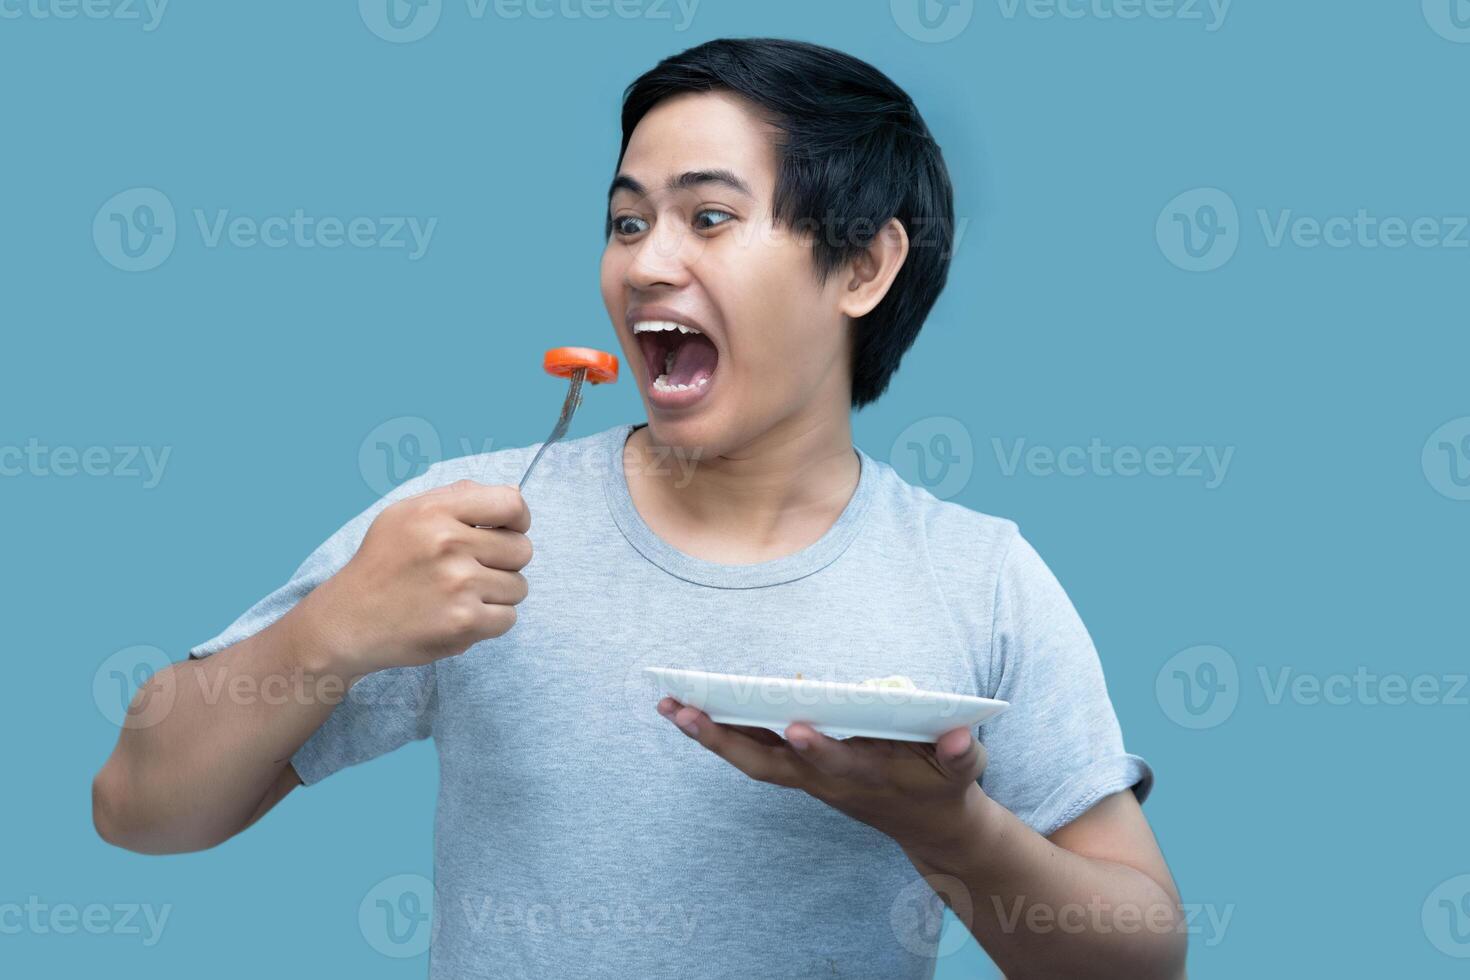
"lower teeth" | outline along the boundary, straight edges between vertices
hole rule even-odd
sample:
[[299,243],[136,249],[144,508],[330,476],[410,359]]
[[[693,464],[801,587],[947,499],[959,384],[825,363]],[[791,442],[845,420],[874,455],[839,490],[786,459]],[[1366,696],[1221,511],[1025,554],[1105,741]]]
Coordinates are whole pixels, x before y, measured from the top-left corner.
[[667,374],[661,374],[654,382],[654,387],[659,390],[664,391],[683,391],[706,385],[709,379],[706,377],[699,378],[697,382],[690,384],[671,384],[669,383]]

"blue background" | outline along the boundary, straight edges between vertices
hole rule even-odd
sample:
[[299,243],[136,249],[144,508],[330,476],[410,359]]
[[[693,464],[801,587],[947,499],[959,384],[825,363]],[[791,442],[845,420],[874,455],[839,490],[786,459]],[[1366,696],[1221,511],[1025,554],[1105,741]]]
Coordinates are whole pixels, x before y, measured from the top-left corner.
[[[554,342],[613,347],[595,272],[622,86],[661,57],[713,36],[777,34],[831,44],[877,64],[913,94],[946,151],[964,228],[949,288],[884,400],[855,417],[857,443],[897,464],[944,432],[962,504],[1017,520],[1069,591],[1096,640],[1129,747],[1152,761],[1160,778],[1146,809],[1187,901],[1231,918],[1191,937],[1191,975],[1464,976],[1470,906],[1455,922],[1431,891],[1457,902],[1466,890],[1465,696],[1397,706],[1354,692],[1343,705],[1270,695],[1282,669],[1323,680],[1357,671],[1438,678],[1444,696],[1467,668],[1464,620],[1470,511],[1456,480],[1470,465],[1465,233],[1459,247],[1273,246],[1258,216],[1452,218],[1470,212],[1463,100],[1470,54],[1444,3],[1237,2],[1215,31],[1205,19],[1138,17],[1047,17],[994,0],[954,8],[974,17],[952,40],[925,40],[901,2],[703,0],[685,31],[676,6],[660,17],[472,17],[463,0],[446,1],[436,29],[412,44],[376,37],[353,3],[172,4],[152,32],[137,20],[37,17],[32,0],[0,22],[0,78],[6,89],[0,219],[4,353],[0,447],[171,447],[164,478],[67,475],[30,463],[0,478],[8,674],[0,726],[7,745],[0,902],[171,904],[163,940],[146,949],[137,935],[0,934],[0,970],[8,974],[423,977],[427,959],[381,956],[358,929],[358,902],[390,875],[429,872],[436,773],[432,746],[419,743],[299,793],[256,828],[208,853],[150,859],[105,846],[91,830],[88,786],[118,734],[92,683],[114,651],[150,644],[176,660],[286,578],[308,551],[372,501],[384,473],[358,460],[370,432],[428,421],[447,456],[538,441],[552,425],[562,392],[536,365]],[[299,207],[314,217],[438,217],[428,253],[412,262],[401,248],[206,247],[192,214],[287,215]],[[1017,440],[1058,451],[1096,439],[1111,447],[1234,447],[1226,477],[1081,475],[1002,465]],[[157,188],[178,212],[175,249],[151,272],[122,272],[91,233],[103,202],[132,188]],[[1169,227],[1206,227],[1195,188],[1219,188],[1239,210],[1210,253],[1220,268],[1192,273]],[[1200,645],[1237,673],[1203,728],[1169,658],[1196,680]],[[572,435],[643,417],[626,383],[589,396]],[[972,941],[938,962],[941,979],[990,974]]]

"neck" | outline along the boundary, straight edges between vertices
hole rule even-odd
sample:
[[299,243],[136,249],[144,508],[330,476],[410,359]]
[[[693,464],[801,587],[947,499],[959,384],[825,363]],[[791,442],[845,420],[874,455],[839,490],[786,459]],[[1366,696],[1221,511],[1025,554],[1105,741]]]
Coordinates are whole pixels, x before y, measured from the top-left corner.
[[681,551],[707,560],[738,564],[768,560],[796,552],[819,539],[839,517],[857,487],[861,466],[852,445],[850,416],[845,412],[829,420],[787,420],[743,445],[715,455],[659,444],[650,425],[637,429],[629,439],[623,460],[633,502],[644,520],[656,534]]

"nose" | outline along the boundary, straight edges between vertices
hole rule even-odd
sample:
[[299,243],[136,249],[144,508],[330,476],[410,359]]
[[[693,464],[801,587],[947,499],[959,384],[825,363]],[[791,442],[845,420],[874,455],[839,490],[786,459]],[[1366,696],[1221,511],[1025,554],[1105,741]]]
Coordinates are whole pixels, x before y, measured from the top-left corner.
[[701,250],[699,237],[676,221],[666,219],[656,222],[646,235],[634,245],[633,255],[626,272],[627,285],[635,289],[646,289],[658,286],[682,287],[690,281],[690,265]]

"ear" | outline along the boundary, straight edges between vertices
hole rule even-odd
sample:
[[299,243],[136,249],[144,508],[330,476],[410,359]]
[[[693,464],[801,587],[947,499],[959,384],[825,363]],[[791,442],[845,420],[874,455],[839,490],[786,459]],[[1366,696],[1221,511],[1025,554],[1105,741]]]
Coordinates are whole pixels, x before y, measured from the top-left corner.
[[879,304],[889,290],[909,251],[909,238],[905,228],[897,218],[892,218],[880,229],[867,249],[850,262],[841,274],[847,277],[839,301],[839,309],[850,318],[856,319],[866,315]]

